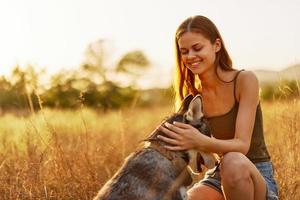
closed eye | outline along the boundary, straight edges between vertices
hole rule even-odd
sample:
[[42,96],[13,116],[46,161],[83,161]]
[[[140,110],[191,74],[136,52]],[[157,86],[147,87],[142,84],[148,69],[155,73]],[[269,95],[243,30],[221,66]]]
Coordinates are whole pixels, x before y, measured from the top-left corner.
[[199,52],[202,48],[203,47],[199,48],[194,48],[194,51]]
[[183,55],[188,54],[188,51],[186,50],[180,50],[180,54]]

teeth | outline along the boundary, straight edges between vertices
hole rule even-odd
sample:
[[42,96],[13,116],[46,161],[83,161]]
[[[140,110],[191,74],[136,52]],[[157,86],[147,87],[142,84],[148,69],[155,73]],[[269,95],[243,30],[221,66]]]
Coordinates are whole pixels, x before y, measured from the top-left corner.
[[197,63],[192,63],[189,65],[196,66],[200,64],[200,62],[195,62]]

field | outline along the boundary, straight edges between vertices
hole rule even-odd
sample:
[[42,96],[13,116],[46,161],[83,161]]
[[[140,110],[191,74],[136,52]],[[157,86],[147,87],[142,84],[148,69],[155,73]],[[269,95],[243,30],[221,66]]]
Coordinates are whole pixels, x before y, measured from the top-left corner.
[[[122,163],[126,156],[137,149],[141,140],[153,130],[167,115],[171,114],[172,108],[165,106],[163,107],[128,109],[118,111],[100,112],[84,108],[76,111],[66,110],[44,110],[28,117],[18,117],[12,114],[7,114],[0,116],[0,199],[91,199],[105,182],[112,176]],[[290,102],[272,103],[263,103],[262,107],[264,115],[265,138],[275,167],[275,173],[280,189],[280,196],[282,200],[300,199],[300,173],[299,166],[300,160],[299,153],[300,147],[299,143],[300,117],[300,100]]]

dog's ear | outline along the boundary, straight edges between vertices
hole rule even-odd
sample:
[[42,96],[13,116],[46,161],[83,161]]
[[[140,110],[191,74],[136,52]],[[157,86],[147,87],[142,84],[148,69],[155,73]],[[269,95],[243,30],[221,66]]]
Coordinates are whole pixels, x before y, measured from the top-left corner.
[[201,95],[196,95],[192,100],[189,105],[188,109],[186,113],[186,118],[190,121],[192,121],[200,119],[204,116],[203,111],[203,103]]
[[188,110],[190,103],[193,99],[193,95],[191,94],[190,94],[186,96],[182,102],[181,106],[178,111],[177,113],[184,113]]

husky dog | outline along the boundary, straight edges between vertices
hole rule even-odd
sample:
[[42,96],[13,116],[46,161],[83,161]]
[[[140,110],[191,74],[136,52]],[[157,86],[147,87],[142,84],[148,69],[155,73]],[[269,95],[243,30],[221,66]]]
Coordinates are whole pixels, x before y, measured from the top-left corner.
[[[128,156],[124,164],[107,183],[103,186],[94,200],[181,200],[187,199],[186,191],[186,187],[192,183],[192,179],[188,167],[194,172],[201,172],[201,164],[205,165],[208,168],[214,168],[216,161],[215,155],[206,152],[186,151],[168,151],[162,146],[166,143],[157,139],[157,135],[165,135],[160,131],[155,129],[145,141],[144,147]],[[210,136],[208,126],[203,117],[202,100],[200,95],[193,97],[192,95],[188,95],[183,101],[182,105],[178,112],[174,114],[163,122],[167,122],[171,123],[177,121],[190,124],[199,130],[203,134]]]

